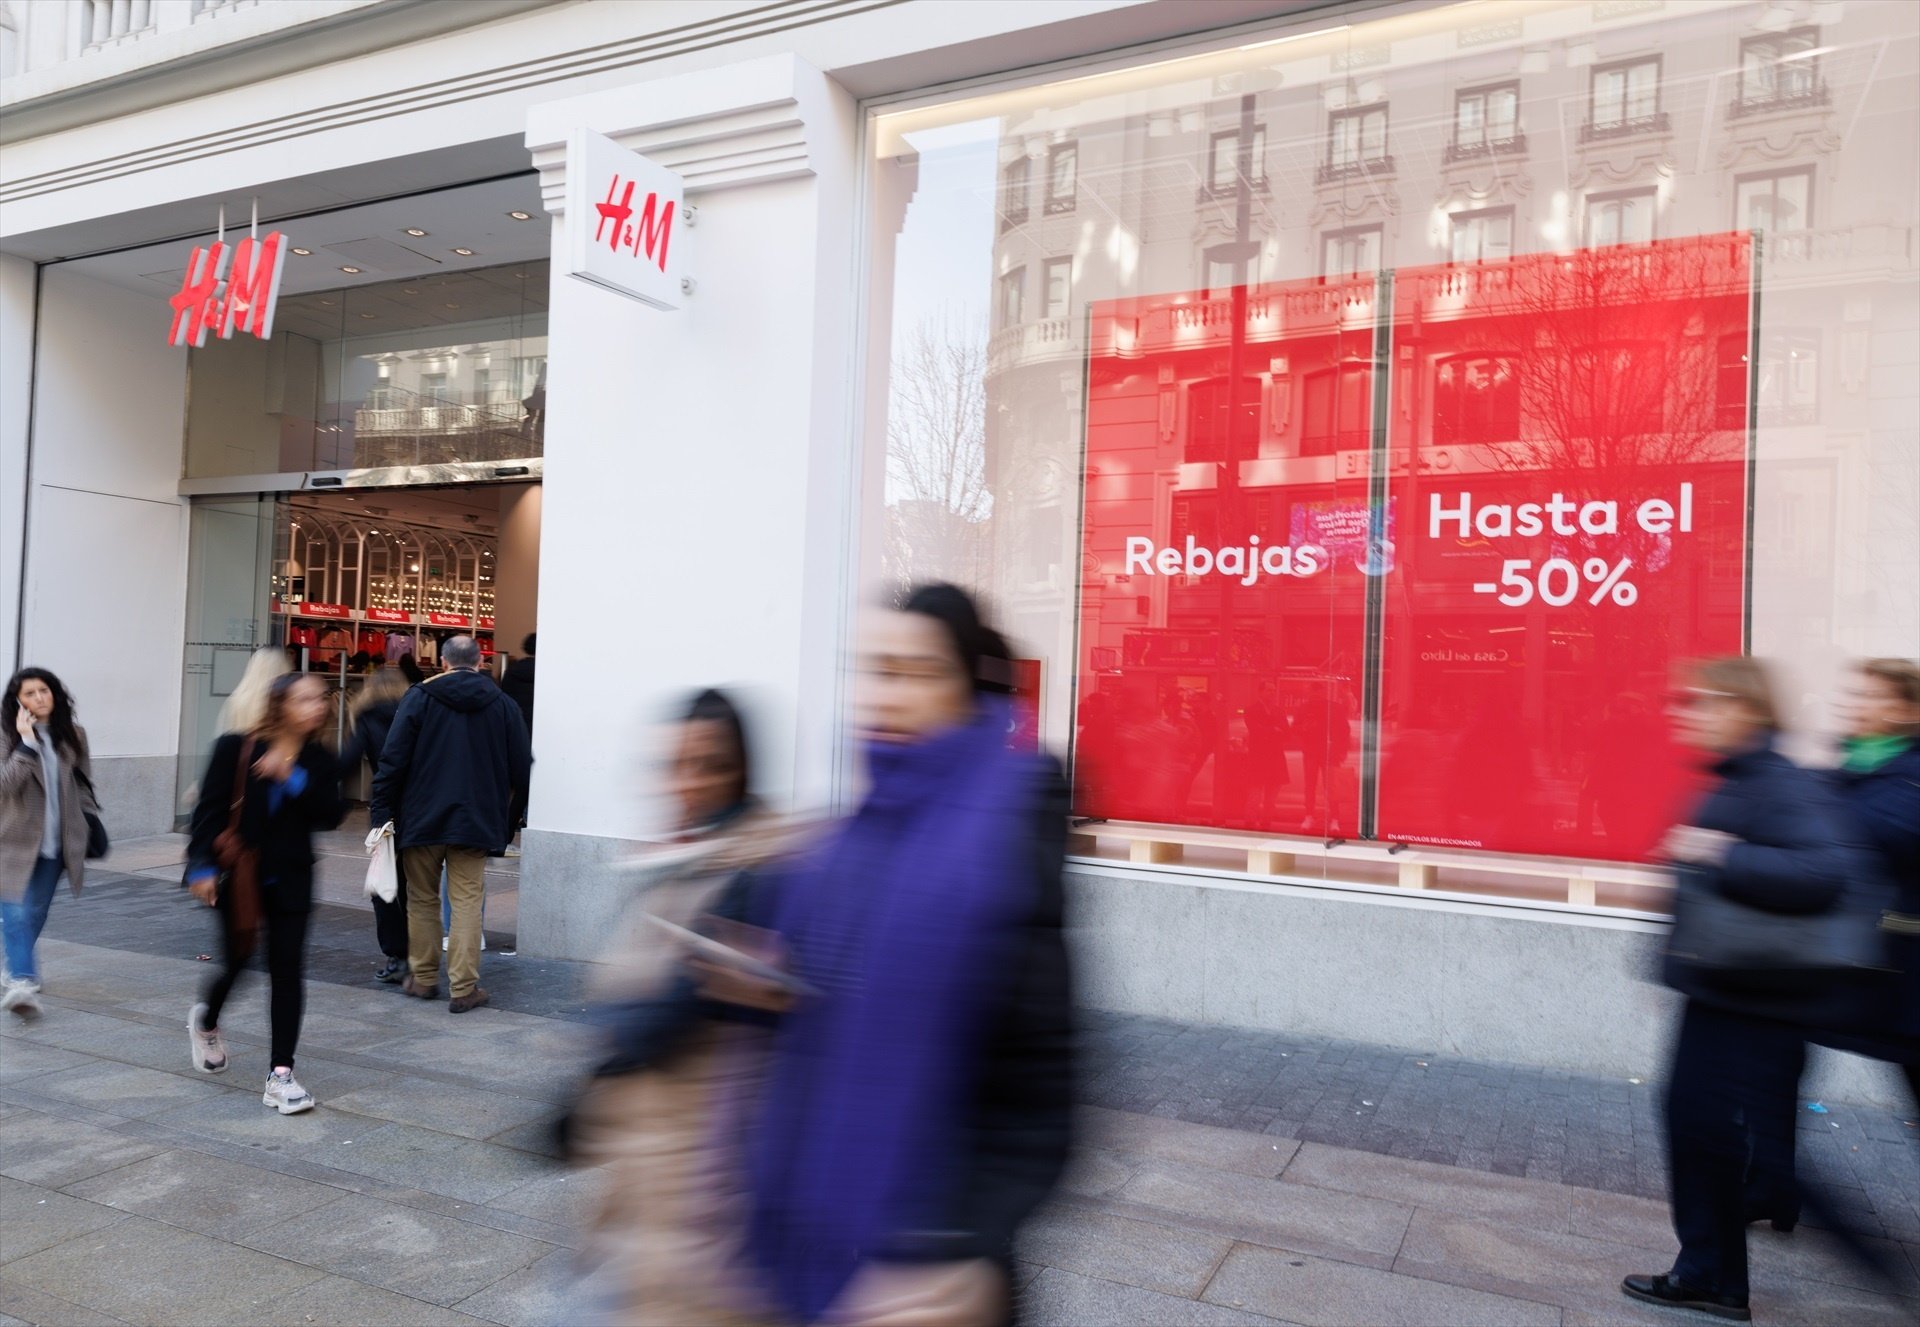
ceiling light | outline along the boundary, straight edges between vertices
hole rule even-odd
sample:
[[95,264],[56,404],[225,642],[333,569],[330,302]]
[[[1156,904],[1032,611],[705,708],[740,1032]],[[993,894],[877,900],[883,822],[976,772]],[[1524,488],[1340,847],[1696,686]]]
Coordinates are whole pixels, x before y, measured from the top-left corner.
[[456,302],[447,302],[443,307],[450,310],[456,310],[461,306]]
[[514,210],[507,213],[514,220],[524,221],[532,219],[532,214],[526,211]]
[[429,234],[426,230],[415,227],[410,227],[405,229],[405,233],[414,237],[424,237]]
[[299,256],[312,256],[312,250],[307,248],[299,247],[293,247],[291,252]]
[[349,274],[360,274],[363,270],[357,266],[345,265],[340,267],[339,271]]
[[474,256],[474,252],[471,248],[457,247],[451,251],[460,256]]
[[363,319],[372,319],[378,315],[373,312],[362,312],[359,316]]
[[408,295],[416,295],[420,293],[419,289],[417,288],[403,288],[402,293]]
[[328,299],[319,299],[319,304],[326,307],[335,307],[336,301]]

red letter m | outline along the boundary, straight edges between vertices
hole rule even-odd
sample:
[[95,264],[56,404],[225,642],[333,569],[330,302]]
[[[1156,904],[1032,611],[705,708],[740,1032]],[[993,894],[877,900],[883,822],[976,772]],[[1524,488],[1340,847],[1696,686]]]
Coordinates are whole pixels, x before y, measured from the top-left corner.
[[250,237],[242,239],[235,254],[232,276],[226,295],[220,333],[223,339],[230,338],[236,326],[261,339],[269,339],[283,260],[282,233],[274,231],[258,244]]
[[[656,261],[660,270],[665,273],[670,235],[676,204],[668,202],[656,221],[656,212],[659,202],[658,193],[649,193],[642,210],[639,225],[639,241],[647,258]],[[655,252],[656,241],[658,245],[657,256]]]

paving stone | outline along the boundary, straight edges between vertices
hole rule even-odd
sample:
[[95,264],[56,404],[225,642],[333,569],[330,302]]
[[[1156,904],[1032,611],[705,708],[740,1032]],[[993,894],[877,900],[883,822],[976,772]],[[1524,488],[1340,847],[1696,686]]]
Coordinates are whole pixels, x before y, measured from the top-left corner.
[[76,1237],[104,1228],[123,1218],[124,1214],[51,1190],[0,1176],[0,1264],[14,1261]]
[[[225,1081],[228,1075],[187,1077],[181,1074],[109,1061],[96,1061],[87,1065],[40,1076],[23,1085],[39,1096],[68,1102],[93,1110],[128,1118],[143,1118],[185,1105],[199,1104],[231,1094],[236,1088]],[[186,1041],[184,1028],[179,1039],[184,1062]]]
[[[1803,1278],[1873,1292],[1887,1289],[1885,1282],[1873,1269],[1860,1265],[1833,1233],[1802,1226],[1790,1235],[1780,1235],[1763,1225],[1751,1228],[1748,1239],[1750,1274],[1756,1285]],[[1920,1298],[1920,1272],[1914,1271],[1898,1242],[1866,1238],[1897,1277],[1892,1289],[1903,1296]]]
[[485,1140],[494,1145],[510,1148],[554,1160],[560,1160],[561,1151],[553,1126],[560,1112],[556,1109],[546,1116],[503,1131]]
[[280,1320],[278,1305],[291,1293],[322,1275],[312,1268],[139,1217],[129,1217],[102,1230],[6,1265],[7,1279],[135,1323],[157,1326],[248,1327]]
[[1102,1197],[1115,1193],[1133,1177],[1141,1163],[1139,1158],[1126,1156],[1094,1147],[1082,1147],[1077,1150],[1061,1179],[1060,1193],[1080,1197]]
[[1571,1229],[1573,1233],[1671,1254],[1678,1247],[1668,1204],[1663,1200],[1574,1188],[1571,1193]]
[[1518,1180],[1453,1167],[1341,1149],[1310,1143],[1302,1145],[1284,1173],[1286,1181],[1421,1206],[1429,1206],[1550,1230],[1567,1230],[1571,1217],[1570,1191],[1561,1185]]
[[346,1278],[327,1276],[292,1293],[277,1308],[273,1322],[283,1324],[333,1324],[339,1327],[485,1327],[484,1321],[457,1311]]
[[326,1148],[324,1157],[307,1155],[331,1167],[403,1187],[441,1195],[469,1203],[484,1204],[553,1171],[553,1162],[525,1152],[397,1124],[384,1124],[368,1129],[371,1119],[340,1114],[335,1118],[353,1121],[360,1131],[348,1142]]
[[514,1126],[551,1116],[555,1106],[549,1101],[439,1083],[426,1079],[389,1076],[382,1084],[331,1096],[327,1103],[334,1108],[472,1139],[485,1139]]
[[1186,1299],[1050,1268],[1039,1275],[1022,1293],[1022,1322],[1038,1327],[1086,1327],[1090,1324],[1153,1324],[1157,1327],[1273,1327],[1279,1320],[1243,1310]]
[[510,1274],[456,1305],[461,1311],[509,1327],[542,1327],[579,1320],[581,1316],[576,1296],[580,1282],[570,1250],[551,1254],[526,1269]]
[[0,1274],[0,1313],[5,1314],[5,1319],[35,1327],[129,1327],[125,1320],[81,1306],[18,1283]]
[[[252,1090],[231,1092],[207,1101],[174,1108],[147,1117],[145,1124],[193,1137],[257,1149],[268,1154],[332,1164],[335,1147],[391,1126],[360,1116],[329,1110],[323,1099],[316,1110],[287,1117],[265,1107]],[[244,1088],[264,1081],[264,1076],[244,1075],[238,1066],[222,1077],[235,1077]]]
[[23,1110],[8,1115],[0,1148],[0,1175],[55,1189],[157,1153],[162,1148],[85,1123],[48,1116],[37,1111]]
[[79,1052],[15,1038],[0,1037],[0,1084],[18,1083],[41,1075],[93,1063],[91,1058]]
[[290,1214],[321,1208],[346,1196],[343,1190],[196,1152],[174,1149],[67,1187],[65,1192],[111,1208],[160,1220],[223,1240],[235,1240],[286,1219]]
[[552,1252],[553,1245],[448,1217],[353,1194],[329,1206],[301,1214],[243,1238],[244,1245],[442,1306],[450,1306]]
[[1138,1214],[1164,1213],[1182,1227],[1205,1229],[1280,1247],[1351,1258],[1382,1267],[1390,1265],[1413,1211],[1405,1205],[1301,1185],[1230,1174],[1169,1162],[1148,1162],[1116,1195],[1129,1208],[1143,1209]]
[[1231,1238],[1129,1219],[1086,1207],[1061,1204],[1042,1210],[1019,1235],[1018,1256],[1037,1264],[1192,1299],[1204,1288],[1232,1243]]
[[1241,1244],[1232,1251],[1204,1295],[1209,1303],[1244,1304],[1248,1309],[1309,1327],[1431,1327],[1442,1322],[1454,1327],[1560,1327],[1561,1313],[1555,1305],[1446,1285],[1388,1271]]
[[569,1169],[545,1176],[490,1201],[486,1206],[572,1229],[583,1227],[586,1217],[603,1197],[608,1180],[606,1172],[598,1169]]
[[1486,1221],[1442,1211],[1424,1210],[1415,1213],[1393,1271],[1558,1304],[1571,1292],[1610,1293],[1625,1275],[1646,1270],[1647,1252],[1630,1246],[1559,1231],[1532,1229]]
[[1277,1140],[1234,1129],[1197,1124],[1152,1122],[1142,1115],[1088,1107],[1081,1113],[1083,1136],[1090,1145],[1118,1153],[1179,1162],[1270,1179],[1279,1175],[1287,1166],[1298,1144],[1288,1140]]

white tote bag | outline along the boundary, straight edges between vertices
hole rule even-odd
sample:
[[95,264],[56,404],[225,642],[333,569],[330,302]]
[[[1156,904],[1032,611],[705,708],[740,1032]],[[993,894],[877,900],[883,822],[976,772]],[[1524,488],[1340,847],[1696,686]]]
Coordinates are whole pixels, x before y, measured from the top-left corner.
[[398,874],[397,851],[394,841],[394,824],[390,821],[368,833],[366,844],[370,858],[366,878],[366,892],[370,896],[392,904],[398,895]]

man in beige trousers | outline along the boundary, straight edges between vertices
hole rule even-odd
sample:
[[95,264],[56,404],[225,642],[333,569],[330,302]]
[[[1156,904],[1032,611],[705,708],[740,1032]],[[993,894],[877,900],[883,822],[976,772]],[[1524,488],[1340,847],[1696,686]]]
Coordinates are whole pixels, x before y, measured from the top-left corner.
[[500,853],[511,840],[526,805],[531,765],[530,740],[521,711],[480,668],[481,652],[471,636],[449,638],[439,653],[447,671],[411,689],[396,712],[371,793],[371,823],[395,822],[407,903],[410,972],[401,989],[422,1000],[438,998],[441,943],[440,881],[444,869],[452,918],[446,949],[452,1013],[463,1013],[487,1003],[489,995],[478,985],[484,870],[488,855]]

